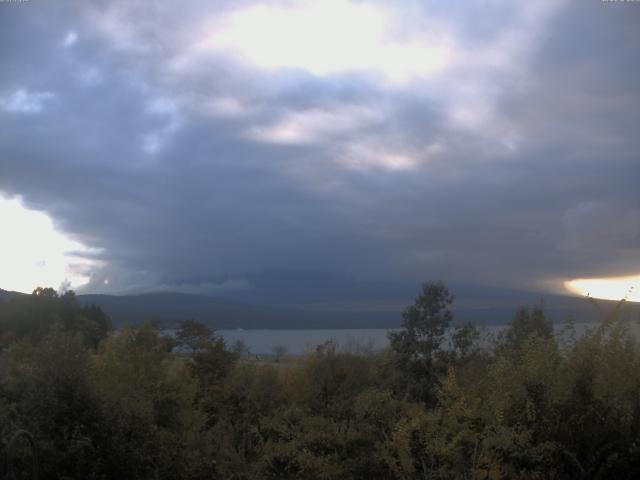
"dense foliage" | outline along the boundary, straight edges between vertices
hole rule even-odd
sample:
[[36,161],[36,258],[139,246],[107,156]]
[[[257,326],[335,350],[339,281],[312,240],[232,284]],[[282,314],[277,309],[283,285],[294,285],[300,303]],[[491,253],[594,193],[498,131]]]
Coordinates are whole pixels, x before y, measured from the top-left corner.
[[149,325],[110,331],[107,319],[98,308],[78,306],[71,293],[59,297],[47,289],[36,291],[33,296],[0,304],[0,422],[4,439],[19,427],[33,432],[41,452],[42,478],[107,479],[554,479],[636,478],[640,468],[640,349],[621,313],[622,306],[593,328],[578,336],[570,324],[556,335],[540,307],[519,309],[510,328],[497,338],[486,339],[470,324],[451,329],[451,296],[443,284],[427,282],[417,300],[403,315],[403,329],[390,337],[390,347],[382,353],[356,347],[345,349],[328,342],[302,358],[277,357],[279,361],[250,359],[242,345],[230,351],[221,338],[204,325],[188,320],[173,337]]

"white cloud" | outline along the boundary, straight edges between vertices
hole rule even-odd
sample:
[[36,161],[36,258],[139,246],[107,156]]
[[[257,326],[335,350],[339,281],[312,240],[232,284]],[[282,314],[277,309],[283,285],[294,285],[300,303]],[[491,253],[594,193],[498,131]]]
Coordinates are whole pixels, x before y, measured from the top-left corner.
[[[548,18],[559,7],[557,2],[544,1],[520,6],[505,20],[497,20],[494,34],[477,39],[466,36],[442,10],[433,12],[413,6],[334,0],[318,2],[305,0],[294,3],[263,4],[244,6],[220,15],[204,17],[200,27],[193,27],[193,41],[184,43],[170,63],[181,67],[171,71],[178,75],[187,75],[211,55],[229,55],[251,66],[266,70],[300,69],[319,77],[346,72],[361,74],[394,92],[411,90],[412,95],[437,103],[448,117],[452,129],[498,147],[498,153],[513,153],[520,146],[523,135],[518,124],[500,112],[499,103],[504,92],[503,85],[509,83],[525,88],[529,76],[527,59],[541,38]],[[317,124],[326,124],[321,113],[306,112],[292,115],[273,124],[251,129],[250,138],[280,143],[308,143],[328,137]]]
[[87,86],[93,86],[101,84],[103,81],[103,77],[101,71],[94,67],[90,67],[83,70],[79,73],[79,78],[82,83]]
[[147,105],[147,113],[151,115],[163,117],[166,119],[166,123],[163,127],[144,135],[142,141],[142,150],[149,155],[155,155],[159,153],[173,135],[182,126],[182,119],[177,101],[167,97],[159,97],[150,101]]
[[444,151],[444,147],[437,142],[419,150],[412,150],[406,147],[391,144],[387,144],[379,139],[369,139],[350,144],[345,149],[342,154],[337,157],[337,162],[343,166],[356,170],[374,170],[399,171],[412,170],[422,164],[434,159]]
[[170,98],[164,97],[154,98],[149,104],[148,102],[147,111],[154,114],[163,115],[176,115],[178,111],[178,107],[176,101]]
[[69,31],[65,36],[62,42],[62,45],[67,48],[72,46],[77,42],[78,38],[78,37],[77,33],[73,31]]
[[284,117],[269,125],[253,127],[248,133],[248,137],[258,141],[287,144],[300,144],[322,142],[333,138],[346,136],[355,130],[369,126],[382,120],[382,113],[369,108],[357,107],[340,107],[332,110],[313,109],[297,112],[288,113]]
[[53,99],[55,95],[49,92],[30,92],[25,89],[19,89],[11,94],[0,98],[0,108],[8,112],[15,113],[35,114],[43,111],[47,103]]
[[420,31],[414,31],[412,36],[397,35],[398,25],[393,11],[379,5],[341,0],[324,0],[320,2],[308,0],[286,5],[259,5],[238,9],[221,18],[215,18],[206,23],[200,39],[187,51],[179,64],[185,64],[211,52],[230,53],[254,66],[267,69],[288,68],[302,69],[319,76],[348,71],[367,71],[380,74],[391,82],[405,82],[415,77],[426,77],[440,73],[448,66],[453,46],[445,31],[433,22],[424,22]]
[[194,106],[197,110],[210,116],[229,117],[240,117],[252,111],[252,108],[238,99],[228,96],[222,96],[211,99],[205,99]]
[[150,155],[154,155],[158,153],[161,149],[163,145],[163,140],[159,133],[155,133],[144,134],[142,141],[142,150],[146,153]]

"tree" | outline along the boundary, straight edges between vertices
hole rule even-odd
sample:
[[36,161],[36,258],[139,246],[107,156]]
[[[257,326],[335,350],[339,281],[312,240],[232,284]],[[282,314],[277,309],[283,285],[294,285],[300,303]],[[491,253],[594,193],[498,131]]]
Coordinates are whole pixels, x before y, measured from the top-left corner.
[[191,360],[191,368],[203,387],[206,389],[214,385],[220,384],[222,381],[231,370],[237,359],[237,355],[227,349],[223,338],[215,336],[211,341],[193,353]]
[[453,302],[453,297],[446,286],[441,282],[427,282],[423,284],[421,293],[416,299],[414,304],[408,307],[403,314],[402,330],[398,332],[391,332],[389,336],[392,348],[398,353],[414,361],[421,361],[430,365],[439,351],[445,334],[453,318],[448,306]]
[[249,357],[251,353],[249,348],[245,341],[241,339],[237,339],[233,344],[232,349],[233,353],[237,355],[238,358]]
[[517,311],[506,334],[506,340],[511,346],[520,347],[527,339],[533,335],[546,339],[550,339],[553,335],[553,326],[550,320],[547,319],[542,305],[531,308],[525,307],[520,307]]
[[91,358],[81,333],[64,330],[61,324],[55,324],[39,344],[24,343],[14,350],[6,360],[14,366],[3,375],[1,391],[9,393],[14,403],[9,405],[17,424],[31,432],[37,441],[41,466],[41,478],[59,478],[69,476],[76,478],[94,478],[92,472],[96,451],[92,438],[95,434],[100,418],[99,398],[92,383]]
[[446,332],[453,318],[449,307],[453,301],[453,297],[443,282],[427,282],[423,284],[422,289],[414,304],[408,307],[403,314],[402,330],[395,332],[391,332],[389,336],[391,347],[396,354],[400,369],[409,375],[408,391],[412,391],[411,395],[422,401],[435,400],[433,388],[437,374],[434,368],[434,362],[442,353],[441,346]]
[[460,362],[464,362],[471,358],[476,353],[478,348],[477,343],[480,338],[480,332],[474,324],[470,322],[467,322],[460,326],[456,327],[451,337],[451,344],[453,353],[456,359]]
[[189,319],[181,322],[180,327],[177,331],[175,340],[177,345],[187,349],[193,353],[204,349],[213,341],[215,336],[213,331],[206,325],[193,319]]
[[40,286],[33,290],[32,295],[42,297],[52,298],[56,298],[59,296],[58,295],[55,289],[48,287],[44,288]]
[[176,334],[175,344],[190,352],[189,364],[193,373],[205,389],[220,383],[230,370],[238,357],[237,354],[227,349],[224,339],[207,326],[193,319],[189,319],[182,322]]
[[59,324],[66,330],[81,333],[86,343],[95,349],[101,340],[105,339],[111,329],[111,323],[107,315],[98,307],[94,305],[82,305],[71,289],[59,296],[53,288],[38,287],[31,295],[21,295],[4,302],[0,302],[0,343],[5,345],[10,341],[22,338],[28,338],[34,341],[40,341],[54,325]]
[[272,352],[275,358],[275,362],[279,362],[287,353],[287,349],[286,346],[282,345],[274,345],[271,349]]

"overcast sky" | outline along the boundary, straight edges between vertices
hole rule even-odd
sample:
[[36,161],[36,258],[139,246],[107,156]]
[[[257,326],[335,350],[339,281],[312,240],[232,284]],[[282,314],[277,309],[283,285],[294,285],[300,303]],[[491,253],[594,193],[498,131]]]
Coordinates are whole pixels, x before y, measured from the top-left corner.
[[576,277],[640,274],[640,3],[599,1],[353,2],[335,0],[266,2],[234,1],[52,1],[0,2],[0,193],[8,198],[19,195],[24,205],[47,214],[59,230],[90,249],[91,267],[77,265],[91,278],[87,291],[123,291],[154,286],[216,290],[224,277],[226,287],[243,288],[245,274],[275,269],[344,273],[363,280],[414,281],[433,279],[531,288]]

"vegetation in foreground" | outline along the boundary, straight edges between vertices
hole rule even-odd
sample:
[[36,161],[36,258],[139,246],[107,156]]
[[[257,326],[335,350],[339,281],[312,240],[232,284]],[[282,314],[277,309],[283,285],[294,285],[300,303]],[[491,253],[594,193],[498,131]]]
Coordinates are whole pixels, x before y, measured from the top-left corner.
[[453,319],[448,308],[453,300],[444,284],[426,282],[416,302],[403,313],[403,329],[390,336],[390,347],[382,352],[341,348],[330,342],[287,365],[259,363],[231,350],[207,326],[187,320],[173,339],[151,325],[111,331],[107,317],[98,308],[79,306],[72,292],[59,296],[51,289],[37,289],[32,296],[0,304],[0,424],[5,442],[15,430],[26,429],[34,435],[40,448],[41,478],[108,479],[570,479],[636,478],[640,468],[640,350],[622,315],[623,302],[598,326],[577,337],[570,326],[556,336],[541,307],[519,309],[508,331],[489,343],[481,341],[479,332],[471,325],[458,326],[450,336],[445,335]]

